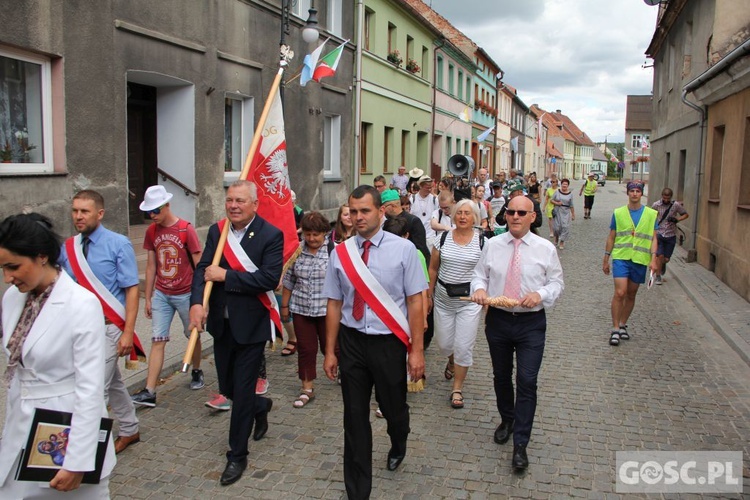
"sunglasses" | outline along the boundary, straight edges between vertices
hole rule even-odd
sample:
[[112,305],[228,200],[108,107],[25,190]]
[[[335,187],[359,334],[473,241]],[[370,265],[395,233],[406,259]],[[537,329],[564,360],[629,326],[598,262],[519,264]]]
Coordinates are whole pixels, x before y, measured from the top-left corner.
[[530,212],[525,210],[506,209],[506,214],[512,216],[516,215],[517,214],[521,217],[527,216],[526,215]]
[[161,206],[156,208],[152,210],[146,211],[145,212],[146,215],[150,216],[151,214],[155,215],[159,215],[161,211],[162,208],[167,205],[163,205]]

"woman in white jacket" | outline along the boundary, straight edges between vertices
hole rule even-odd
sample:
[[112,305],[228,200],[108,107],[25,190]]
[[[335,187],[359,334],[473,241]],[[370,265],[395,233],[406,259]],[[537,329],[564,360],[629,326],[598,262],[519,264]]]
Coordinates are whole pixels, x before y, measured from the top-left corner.
[[[107,416],[104,395],[104,316],[99,302],[94,295],[73,282],[56,264],[60,251],[60,238],[53,232],[50,220],[38,213],[10,216],[0,223],[0,264],[6,284],[12,285],[2,297],[2,347],[8,358],[7,367],[2,377],[7,389],[6,416],[0,447],[0,498],[53,498],[75,489],[75,498],[109,498],[108,477],[115,463],[114,450],[110,440],[99,485],[81,484],[84,472],[94,470],[101,418]],[[61,468],[49,483],[15,481],[14,477],[21,450],[25,446],[36,407],[73,413],[65,456]]]

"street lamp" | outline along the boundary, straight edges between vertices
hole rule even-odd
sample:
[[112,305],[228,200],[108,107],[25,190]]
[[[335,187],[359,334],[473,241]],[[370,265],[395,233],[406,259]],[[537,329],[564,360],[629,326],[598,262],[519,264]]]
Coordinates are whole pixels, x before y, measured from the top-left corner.
[[[297,4],[298,0],[282,0],[281,5],[281,17],[280,48],[280,56],[282,64],[293,56],[293,52],[291,51],[290,47],[286,45],[286,35],[290,34],[290,19],[291,9]],[[308,11],[308,18],[302,31],[302,37],[305,42],[312,43],[318,39],[318,28],[317,11],[314,7],[314,0],[311,0],[311,7]],[[284,95],[285,83],[282,75],[279,92],[282,103],[284,100]]]
[[[314,7],[314,2],[311,2],[311,7],[308,11],[308,18],[302,31],[302,38],[307,43],[312,43],[318,39],[318,26],[317,11]],[[282,0],[282,5],[281,12],[282,18],[280,40],[280,46],[286,45],[286,35],[290,34],[290,18],[291,10],[298,2],[298,0]]]

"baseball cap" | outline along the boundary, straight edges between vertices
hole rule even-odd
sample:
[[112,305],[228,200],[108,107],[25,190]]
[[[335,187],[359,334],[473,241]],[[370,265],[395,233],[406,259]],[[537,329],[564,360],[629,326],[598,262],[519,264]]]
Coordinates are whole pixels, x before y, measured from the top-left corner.
[[381,203],[384,204],[388,202],[395,201],[400,201],[400,197],[398,191],[391,189],[387,189],[381,193]]

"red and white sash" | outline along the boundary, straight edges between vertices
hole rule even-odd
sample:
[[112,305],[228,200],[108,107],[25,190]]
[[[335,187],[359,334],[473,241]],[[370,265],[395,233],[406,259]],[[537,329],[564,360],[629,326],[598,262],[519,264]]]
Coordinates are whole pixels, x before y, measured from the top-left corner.
[[[83,236],[79,234],[66,240],[65,244],[68,260],[78,284],[91,292],[97,297],[101,304],[105,317],[123,332],[125,327],[125,307],[101,282],[92,271],[83,253],[81,241]],[[133,342],[133,348],[130,354],[130,359],[135,361],[140,357],[145,358],[145,352],[136,333],[134,331]]]
[[409,351],[411,347],[409,322],[406,317],[393,299],[372,274],[362,259],[357,245],[356,238],[349,238],[344,243],[337,246],[335,250],[340,260],[343,270],[356,290],[362,297],[367,305],[373,310],[378,317],[406,346]]
[[[247,255],[230,227],[227,236],[227,243],[224,247],[223,254],[229,265],[233,270],[241,272],[256,272],[258,268]],[[274,325],[281,333],[282,329],[280,315],[277,302],[272,290],[267,292],[258,294],[257,297],[270,313],[272,342],[276,338]],[[228,220],[224,219],[218,222],[219,231],[221,231]]]

